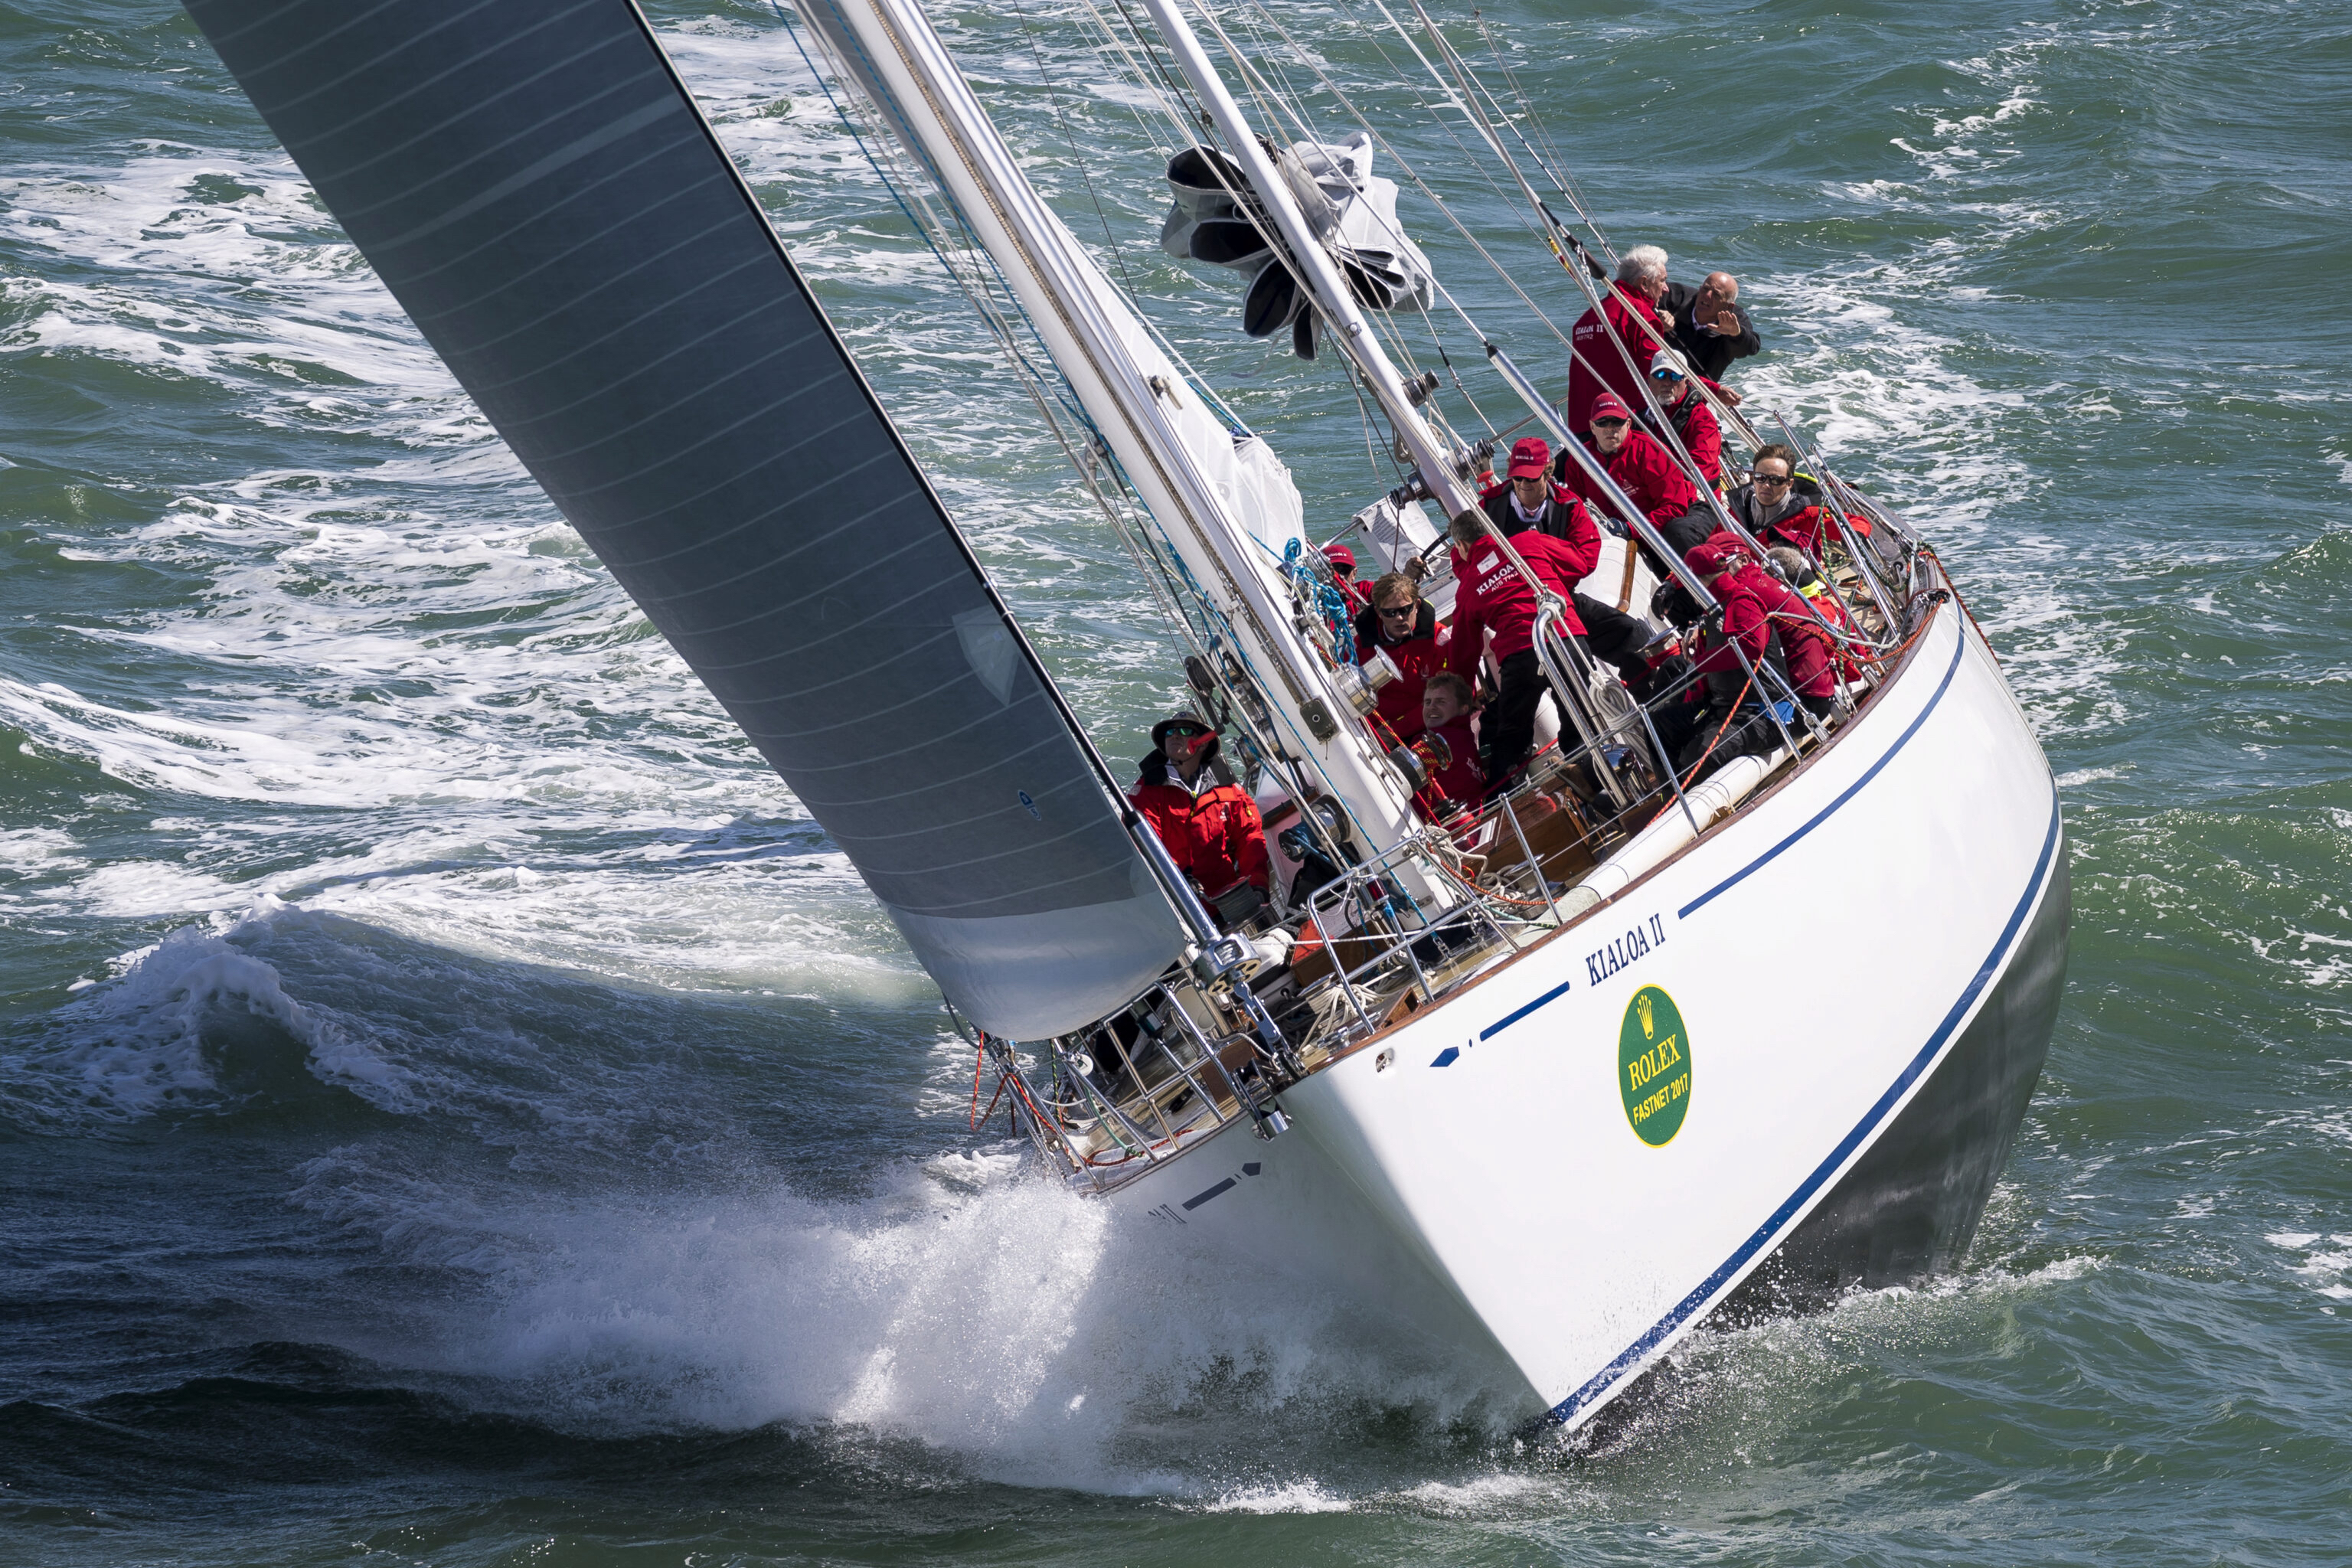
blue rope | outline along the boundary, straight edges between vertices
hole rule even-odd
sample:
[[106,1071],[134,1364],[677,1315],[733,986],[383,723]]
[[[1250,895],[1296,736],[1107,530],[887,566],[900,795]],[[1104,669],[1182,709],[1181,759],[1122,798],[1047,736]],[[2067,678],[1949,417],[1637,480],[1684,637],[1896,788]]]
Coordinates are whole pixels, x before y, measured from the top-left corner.
[[1343,663],[1357,664],[1350,602],[1324,572],[1318,572],[1307,557],[1302,539],[1294,537],[1286,543],[1282,559],[1283,571],[1303,591],[1332,634],[1335,657]]

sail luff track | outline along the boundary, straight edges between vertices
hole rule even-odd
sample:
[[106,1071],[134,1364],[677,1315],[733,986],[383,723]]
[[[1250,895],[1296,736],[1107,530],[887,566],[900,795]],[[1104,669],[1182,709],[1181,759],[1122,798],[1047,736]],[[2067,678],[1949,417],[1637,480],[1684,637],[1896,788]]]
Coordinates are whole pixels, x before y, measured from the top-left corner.
[[1076,1028],[1142,990],[1184,940],[1095,769],[981,568],[635,8],[625,0],[415,0],[357,9],[341,0],[190,0],[188,10],[377,274],[563,513],[845,852],[959,1009],[992,1033],[1029,1039]]

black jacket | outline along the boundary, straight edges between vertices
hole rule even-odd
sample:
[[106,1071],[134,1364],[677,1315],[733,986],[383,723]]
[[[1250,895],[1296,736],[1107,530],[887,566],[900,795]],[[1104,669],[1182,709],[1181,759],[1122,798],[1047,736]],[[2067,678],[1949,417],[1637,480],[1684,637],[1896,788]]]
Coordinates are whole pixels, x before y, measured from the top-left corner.
[[[1735,487],[1726,498],[1727,507],[1738,521],[1752,531],[1757,531],[1765,525],[1759,521],[1752,481]],[[1806,508],[1821,506],[1823,498],[1819,483],[1809,476],[1799,474],[1793,477],[1791,494],[1796,504],[1790,516]]]
[[1507,537],[1529,527],[1542,533],[1563,540],[1570,539],[1571,504],[1548,498],[1542,513],[1533,524],[1522,522],[1513,504],[1513,493],[1507,484],[1482,501],[1482,508],[1498,531]]
[[1671,316],[1674,325],[1671,340],[1693,367],[1708,380],[1719,382],[1733,359],[1748,357],[1760,352],[1761,342],[1745,309],[1735,302],[1730,308],[1742,326],[1738,338],[1699,332],[1691,313],[1699,289],[1685,284],[1669,283],[1662,306]]
[[[1368,605],[1354,617],[1353,626],[1360,651],[1375,647],[1397,646],[1383,643],[1379,637],[1379,618],[1375,609]],[[1418,604],[1413,630],[1402,642],[1425,637],[1434,637],[1437,628],[1435,609],[1424,601]]]

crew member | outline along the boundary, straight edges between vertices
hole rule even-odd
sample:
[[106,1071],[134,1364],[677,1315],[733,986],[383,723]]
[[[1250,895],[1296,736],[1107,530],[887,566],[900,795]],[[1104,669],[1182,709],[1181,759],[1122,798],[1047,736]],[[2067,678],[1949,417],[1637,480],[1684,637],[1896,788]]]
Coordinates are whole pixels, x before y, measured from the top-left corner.
[[[1774,443],[1759,448],[1750,465],[1749,480],[1727,497],[1727,509],[1769,547],[1784,544],[1799,549],[1819,563],[1828,546],[1838,539],[1834,519],[1827,513],[1820,487],[1811,478],[1795,472],[1793,452],[1785,445]],[[1868,521],[1856,516],[1849,520],[1858,534],[1868,537]]]
[[1521,438],[1512,446],[1507,482],[1484,492],[1480,498],[1482,507],[1497,530],[1508,536],[1528,528],[1580,546],[1588,540],[1597,560],[1599,531],[1580,499],[1553,482],[1549,476],[1551,453],[1545,440],[1533,437]]
[[[1651,357],[1649,375],[1654,401],[1710,488],[1722,490],[1722,437],[1719,422],[1691,378],[1685,360],[1674,349],[1663,348]],[[1645,406],[1639,416],[1642,426],[1671,452],[1654,411]]]
[[1153,726],[1153,751],[1141,760],[1139,778],[1129,790],[1129,800],[1155,831],[1174,862],[1190,878],[1226,930],[1234,929],[1264,906],[1268,880],[1268,858],[1260,814],[1251,795],[1240,786],[1219,755],[1221,742],[1213,729],[1191,710],[1180,710]]
[[1522,763],[1532,744],[1536,712],[1547,688],[1533,639],[1539,605],[1535,593],[1509,556],[1515,550],[1538,582],[1563,601],[1562,630],[1570,637],[1584,635],[1574,600],[1574,585],[1591,571],[1598,553],[1597,531],[1588,551],[1529,528],[1508,537],[1507,545],[1489,536],[1484,517],[1474,510],[1455,519],[1452,528],[1452,567],[1456,584],[1448,667],[1466,682],[1475,680],[1489,632],[1498,675],[1497,693],[1480,723],[1487,752],[1484,791],[1489,794]]
[[[1718,383],[1734,359],[1748,357],[1760,351],[1761,342],[1745,309],[1738,305],[1738,284],[1729,273],[1719,271],[1709,273],[1696,290],[1685,284],[1668,284],[1661,300],[1662,311],[1671,321],[1673,342],[1700,375]],[[1738,395],[1725,388],[1723,395],[1731,405],[1738,406]]]
[[1427,681],[1423,697],[1423,729],[1408,742],[1422,758],[1430,780],[1415,799],[1425,818],[1440,822],[1458,814],[1445,807],[1474,808],[1481,803],[1483,784],[1472,721],[1475,697],[1469,683],[1450,671],[1439,671]]
[[[1612,392],[1603,392],[1595,398],[1584,444],[1609,475],[1665,539],[1670,549],[1685,552],[1700,544],[1715,531],[1711,509],[1663,447],[1646,432],[1633,428],[1627,405]],[[1600,486],[1563,452],[1556,468],[1569,489],[1606,511],[1610,510]],[[1653,563],[1662,580],[1667,574],[1664,563]]]
[[1587,309],[1570,330],[1571,358],[1566,413],[1570,430],[1586,429],[1595,398],[1611,390],[1628,406],[1641,403],[1640,379],[1654,349],[1667,342],[1673,324],[1657,307],[1667,289],[1667,255],[1660,247],[1645,245],[1630,248],[1621,259],[1618,278],[1600,310]]
[[1851,684],[1863,679],[1868,644],[1842,597],[1798,549],[1780,544],[1769,550],[1768,557],[1827,626],[1835,638],[1834,658],[1839,679]]
[[[1550,479],[1550,451],[1540,437],[1526,437],[1513,445],[1507,484],[1481,495],[1482,506],[1499,531],[1510,538],[1529,528],[1570,543],[1578,559],[1589,559],[1597,565],[1601,546],[1599,530],[1580,499]],[[1641,680],[1649,668],[1641,652],[1651,642],[1651,629],[1645,623],[1590,595],[1576,591],[1570,595],[1592,654],[1615,667],[1628,683]]]
[[[1817,719],[1828,719],[1835,710],[1837,638],[1799,590],[1748,557],[1741,540],[1726,531],[1712,536],[1706,546],[1726,559],[1727,568],[1759,604],[1777,639],[1786,661],[1786,677],[1800,703]],[[1776,689],[1766,693],[1767,700],[1780,699],[1784,694]]]
[[1710,540],[1689,552],[1685,559],[1723,607],[1720,620],[1710,625],[1702,637],[1693,663],[1701,680],[1687,701],[1654,708],[1651,721],[1670,763],[1688,784],[1728,760],[1778,744],[1779,730],[1760,704],[1779,698],[1778,690],[1759,695],[1750,671],[1774,664],[1779,646],[1765,609],[1735,568],[1741,558],[1736,544],[1728,550]]
[[1357,563],[1351,550],[1343,544],[1335,542],[1324,547],[1322,552],[1336,584],[1347,599],[1351,612],[1364,607],[1369,601],[1362,584],[1354,580]]
[[1422,690],[1430,676],[1445,668],[1452,637],[1452,627],[1439,627],[1433,609],[1422,599],[1417,580],[1402,571],[1384,574],[1372,584],[1370,605],[1354,620],[1358,662],[1370,658],[1375,649],[1386,655],[1398,669],[1398,677],[1378,689],[1375,730],[1385,748],[1401,742],[1423,726]]

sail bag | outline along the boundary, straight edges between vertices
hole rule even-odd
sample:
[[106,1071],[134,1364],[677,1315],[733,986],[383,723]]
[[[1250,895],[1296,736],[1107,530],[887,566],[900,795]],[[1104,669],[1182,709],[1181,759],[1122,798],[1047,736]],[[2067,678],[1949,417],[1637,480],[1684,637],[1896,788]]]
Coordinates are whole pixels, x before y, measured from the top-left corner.
[[854,863],[950,1001],[982,1029],[1034,1040],[1089,1023],[1142,990],[1182,949],[1183,931],[985,576],[633,4],[615,0],[188,0],[188,10],[345,232],[563,514]]

